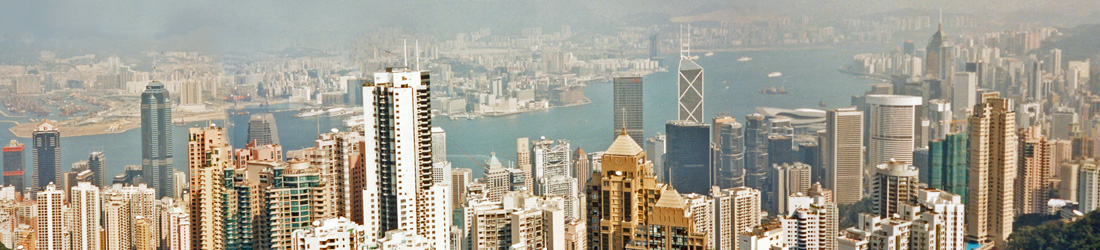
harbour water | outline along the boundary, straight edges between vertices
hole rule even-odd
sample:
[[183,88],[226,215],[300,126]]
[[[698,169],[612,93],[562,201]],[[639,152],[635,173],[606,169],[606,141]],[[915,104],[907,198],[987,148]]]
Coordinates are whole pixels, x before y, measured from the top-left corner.
[[[882,49],[878,48],[857,47],[830,49],[729,52],[718,52],[713,56],[701,57],[696,61],[705,68],[705,116],[708,120],[719,113],[729,113],[740,120],[759,106],[786,108],[822,108],[817,105],[823,102],[830,108],[848,106],[851,95],[863,93],[875,81],[860,79],[838,72],[837,68],[850,62],[854,54]],[[607,82],[593,82],[586,87],[586,94],[592,104],[560,108],[501,117],[490,117],[471,120],[450,120],[443,116],[433,120],[433,125],[444,128],[447,133],[448,158],[457,167],[474,169],[475,176],[481,176],[482,164],[494,151],[506,165],[515,161],[515,138],[522,137],[570,140],[573,147],[582,147],[588,152],[605,151],[616,133],[612,125],[612,84]],[[134,129],[125,133],[62,138],[62,169],[68,170],[73,162],[85,160],[91,151],[103,151],[107,158],[107,176],[120,175],[125,165],[141,165],[140,130]],[[334,128],[343,129],[342,117],[331,118],[324,116],[308,118],[293,118],[299,105],[281,104],[264,107],[251,107],[240,110],[254,114],[273,111],[278,128],[280,140],[285,150],[294,150],[312,146],[318,131],[326,132]],[[646,137],[664,131],[664,123],[676,118],[676,62],[672,61],[670,71],[655,73],[644,77],[644,128]],[[206,126],[206,121],[175,127],[173,133],[174,164],[179,171],[186,171],[187,127]],[[228,118],[230,140],[234,147],[242,147],[246,144],[248,115],[232,116]],[[32,171],[30,138],[14,138],[27,145],[26,164],[28,182]],[[0,122],[0,138],[5,143],[15,137],[7,130],[14,124]],[[784,95],[760,94],[759,89],[784,87],[789,93]],[[770,72],[783,72],[781,77],[768,78]],[[752,61],[737,61],[742,56],[752,57]],[[227,121],[213,121],[223,127]]]

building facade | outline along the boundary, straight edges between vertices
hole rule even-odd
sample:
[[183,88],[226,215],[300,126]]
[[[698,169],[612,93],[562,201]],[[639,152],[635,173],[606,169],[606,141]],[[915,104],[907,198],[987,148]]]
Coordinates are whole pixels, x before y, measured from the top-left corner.
[[159,197],[170,196],[173,192],[173,179],[172,130],[174,126],[171,113],[172,105],[169,93],[163,84],[157,81],[153,81],[147,85],[141,96],[142,163],[143,178],[152,188],[156,189]]

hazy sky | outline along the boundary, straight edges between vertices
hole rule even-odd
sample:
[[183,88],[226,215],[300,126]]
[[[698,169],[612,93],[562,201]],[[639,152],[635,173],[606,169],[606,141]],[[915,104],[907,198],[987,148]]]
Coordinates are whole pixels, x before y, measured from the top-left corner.
[[689,0],[685,1],[657,0],[580,0],[410,1],[275,1],[141,1],[107,0],[103,1],[8,1],[0,10],[0,52],[23,48],[41,48],[90,52],[136,49],[187,50],[239,52],[296,46],[342,46],[352,39],[379,27],[400,27],[422,35],[450,38],[455,33],[471,31],[480,27],[493,27],[495,33],[515,31],[522,27],[541,26],[549,28],[569,23],[575,31],[591,30],[639,17],[666,20],[671,17],[695,14],[726,8],[742,8],[772,15],[806,15],[826,17],[858,16],[908,8],[932,10],[942,7],[946,13],[976,13],[981,15],[1048,19],[1044,21],[1066,25],[1100,21],[1100,0],[1060,0],[1056,1],[1012,0],[927,1],[865,0],[848,1],[832,0]]

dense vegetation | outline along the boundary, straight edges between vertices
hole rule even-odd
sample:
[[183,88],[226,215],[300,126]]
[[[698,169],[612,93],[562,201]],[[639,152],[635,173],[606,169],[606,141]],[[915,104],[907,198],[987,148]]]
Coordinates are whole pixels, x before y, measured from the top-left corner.
[[867,197],[856,203],[848,204],[842,204],[838,205],[838,212],[839,222],[838,229],[842,230],[847,228],[856,226],[859,222],[859,213],[874,213],[872,205],[872,198]]
[[1024,226],[1017,230],[1010,236],[1008,245],[1009,249],[1026,249],[1030,250],[1051,249],[1100,249],[1100,212],[1093,211],[1087,214],[1082,218],[1074,222],[1067,223],[1060,221],[1055,221],[1032,227]]

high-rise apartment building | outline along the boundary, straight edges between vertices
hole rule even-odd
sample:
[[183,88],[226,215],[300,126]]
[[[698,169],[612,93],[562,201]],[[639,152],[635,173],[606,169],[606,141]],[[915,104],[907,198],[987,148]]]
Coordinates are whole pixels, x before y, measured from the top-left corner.
[[[1100,168],[1095,159],[1081,160],[1064,165],[1063,179],[1069,179],[1075,182],[1062,182],[1063,187],[1061,191],[1072,188],[1071,192],[1060,192],[1060,194],[1067,198],[1075,198],[1079,205],[1079,210],[1085,213],[1100,209]],[[1072,197],[1070,193],[1075,193],[1076,195]],[[1078,178],[1070,179],[1074,176]]]
[[835,203],[825,201],[825,197],[818,196],[814,197],[803,195],[787,196],[791,212],[779,218],[779,222],[784,230],[786,245],[793,248],[810,250],[815,249],[837,249],[836,235],[838,231],[838,209]]
[[35,244],[35,249],[50,250],[67,250],[70,246],[66,239],[68,238],[66,230],[64,215],[66,209],[64,203],[64,191],[56,187],[55,184],[51,183],[43,187],[43,190],[38,192],[36,198],[36,204],[35,219],[37,226],[35,231],[37,240],[37,244]]
[[42,190],[45,186],[51,183],[61,185],[61,156],[60,131],[58,127],[48,120],[44,120],[38,124],[32,133],[33,147],[32,157],[34,171],[32,179],[34,187],[38,190]]
[[446,162],[447,160],[446,133],[444,129],[440,127],[432,127],[431,131],[432,143],[432,155],[433,163]]
[[915,145],[916,127],[916,108],[922,104],[922,98],[917,96],[883,95],[868,95],[865,100],[869,106],[869,128],[868,165],[875,166],[886,163],[892,159],[903,162],[912,163],[912,155]]
[[364,160],[367,164],[364,194],[364,220],[367,228],[372,229],[370,239],[381,239],[385,231],[402,230],[424,237],[434,248],[446,248],[450,232],[450,218],[439,218],[446,214],[445,200],[447,191],[442,189],[445,185],[434,185],[432,181],[432,152],[430,104],[430,75],[428,71],[410,70],[406,68],[389,68],[384,72],[375,73],[372,79],[363,85],[364,121]]
[[106,249],[129,249],[132,244],[130,235],[134,231],[131,227],[131,219],[130,205],[128,199],[122,195],[105,196],[103,201],[104,217],[104,230],[111,233],[105,234],[104,243]]
[[300,229],[293,232],[293,246],[289,249],[296,250],[313,250],[336,249],[366,249],[373,246],[366,245],[367,240],[364,236],[365,228],[346,218],[331,218],[317,221],[306,229]]
[[738,249],[738,235],[760,225],[761,197],[760,191],[746,187],[736,187],[725,189],[712,189],[711,195],[714,201],[713,232],[712,241],[714,246],[718,249]]
[[326,188],[330,183],[322,180],[322,170],[305,161],[291,160],[284,169],[276,168],[274,178],[276,184],[271,187],[267,201],[270,212],[270,226],[271,248],[276,249],[289,249],[294,244],[292,234],[296,230],[308,228],[313,221],[324,218],[333,218],[326,214],[325,193],[331,190]]
[[722,189],[744,186],[745,175],[744,146],[744,140],[742,124],[738,123],[734,117],[728,116],[720,116],[714,118],[712,122],[713,136],[712,140],[717,147],[712,165],[714,170],[712,174],[713,179],[712,184]]
[[1018,154],[1020,158],[1019,166],[1015,186],[1016,193],[1014,198],[1016,213],[1020,215],[1046,212],[1047,202],[1051,197],[1049,191],[1054,187],[1050,181],[1054,176],[1054,172],[1052,160],[1054,144],[1041,135],[1041,127],[1032,127],[1021,130]]
[[180,207],[173,207],[167,211],[165,224],[165,240],[167,241],[165,245],[168,250],[191,250],[190,231],[190,224],[189,213]]
[[189,128],[188,157],[188,166],[190,182],[189,213],[191,235],[188,237],[191,241],[190,245],[194,250],[205,249],[225,249],[224,206],[224,198],[226,194],[224,170],[232,168],[232,148],[229,144],[224,129],[212,125],[205,128]]
[[587,185],[588,221],[599,224],[589,225],[593,230],[588,232],[589,248],[598,249],[643,249],[656,238],[647,237],[646,234],[657,233],[672,238],[682,237],[682,240],[675,241],[653,242],[653,247],[667,247],[700,249],[707,245],[704,232],[694,232],[694,220],[687,211],[686,203],[680,195],[668,185],[657,182],[650,163],[647,159],[645,151],[623,132],[602,155],[600,172],[596,173]]
[[257,145],[278,145],[280,144],[276,122],[272,113],[264,113],[262,114],[253,114],[250,118],[248,125],[248,143],[254,143]]
[[911,221],[909,245],[910,249],[919,250],[948,249],[965,249],[965,207],[960,196],[936,189],[922,189],[917,191],[915,201],[901,206],[899,211],[901,219]]
[[141,103],[142,161],[143,178],[150,187],[156,189],[158,197],[170,196],[173,192],[173,179],[172,132],[173,126],[171,113],[172,105],[169,93],[163,84],[157,81],[153,81],[147,85],[141,96]]
[[834,191],[834,201],[839,204],[848,204],[857,202],[862,199],[863,187],[863,169],[864,163],[863,136],[863,112],[852,108],[843,108],[828,111],[826,117],[826,133],[821,148],[824,168],[828,172],[824,176],[824,187]]
[[11,142],[2,148],[3,154],[3,184],[15,187],[17,193],[24,192],[25,182],[24,178],[25,174],[24,159],[24,153],[25,146],[13,139]]
[[666,124],[666,129],[668,141],[668,150],[666,154],[665,167],[669,180],[669,184],[685,193],[693,193],[704,194],[709,192],[711,178],[710,155],[711,151],[710,142],[710,125],[689,121],[671,121]]
[[961,196],[965,201],[967,192],[967,172],[969,157],[969,149],[968,145],[969,141],[967,133],[954,133],[947,135],[942,139],[929,142],[928,157],[928,166],[920,170],[920,175],[919,179],[922,183],[926,183],[931,188],[943,190]]
[[73,250],[96,250],[101,249],[101,235],[99,229],[100,226],[101,206],[100,188],[88,182],[81,182],[77,186],[72,188],[71,193],[72,197],[69,209],[74,210],[72,220],[75,224],[68,227],[72,230]]
[[910,248],[912,221],[894,217],[882,218],[874,214],[864,213],[860,213],[858,224],[854,227],[846,229],[840,232],[840,236],[835,238],[837,242],[837,249],[850,250],[855,250],[859,249],[868,250],[883,250],[887,249],[898,250],[909,250]]
[[916,166],[902,162],[892,161],[887,163],[878,165],[875,170],[873,181],[871,194],[873,207],[876,214],[883,218],[890,217],[898,213],[901,206],[907,204],[915,202],[918,186],[918,180],[919,172]]
[[537,249],[565,249],[565,219],[560,207],[561,200],[550,198],[544,198],[521,192],[507,192],[498,203],[481,199],[471,200],[465,209],[466,230],[467,234],[464,240],[469,249],[499,249],[513,247]]
[[770,164],[768,166],[769,158],[767,150],[769,129],[764,115],[758,113],[754,113],[746,116],[744,135],[743,138],[744,152],[745,186],[760,190],[766,190],[765,176]]
[[621,129],[625,128],[628,134],[635,139],[640,146],[644,137],[643,132],[643,85],[642,77],[617,77],[613,79],[613,102],[614,126],[612,130],[614,137],[617,137]]
[[969,119],[970,158],[968,172],[967,215],[966,213],[967,240],[987,243],[992,241],[997,248],[1004,248],[1012,229],[1015,216],[1014,204],[1016,171],[1019,161],[1017,157],[1018,142],[1015,124],[1016,118],[1012,99],[1002,98],[996,91],[981,94],[980,105],[975,107],[974,113]]
[[952,108],[952,102],[942,99],[934,99],[928,101],[927,113],[925,117],[929,122],[929,134],[928,138],[922,138],[929,141],[936,140],[942,140],[946,135],[954,132],[953,128],[955,120],[965,120],[965,116],[961,118],[955,117]]

